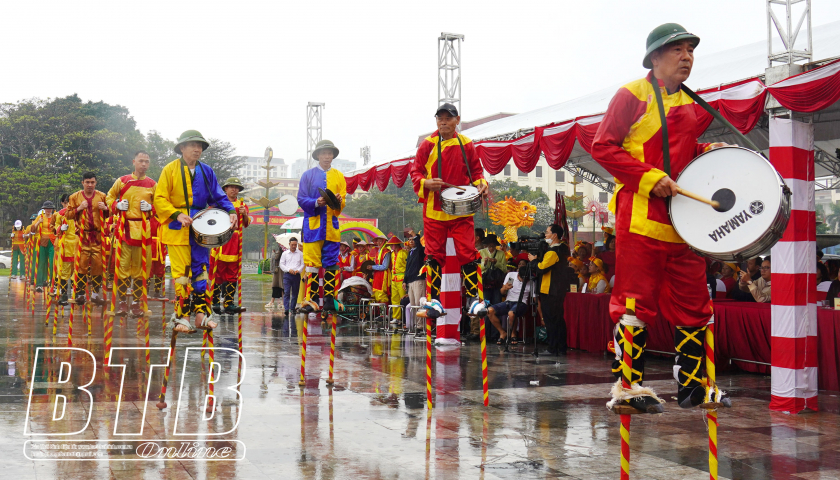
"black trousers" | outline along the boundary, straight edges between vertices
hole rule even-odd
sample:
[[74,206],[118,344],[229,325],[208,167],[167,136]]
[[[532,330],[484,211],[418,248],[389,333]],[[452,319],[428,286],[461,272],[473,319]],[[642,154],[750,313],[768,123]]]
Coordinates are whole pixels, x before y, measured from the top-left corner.
[[566,325],[564,317],[564,308],[565,292],[558,295],[539,294],[543,318],[546,328],[548,346],[550,351],[565,351],[567,347],[567,338]]

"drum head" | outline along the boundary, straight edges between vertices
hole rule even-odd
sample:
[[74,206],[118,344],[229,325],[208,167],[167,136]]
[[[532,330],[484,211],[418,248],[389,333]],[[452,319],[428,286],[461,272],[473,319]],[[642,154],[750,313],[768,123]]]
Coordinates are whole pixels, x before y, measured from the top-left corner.
[[704,197],[719,201],[723,211],[718,211],[707,205],[681,195],[671,198],[670,216],[677,233],[693,248],[711,257],[727,260],[736,259],[770,232],[783,205],[782,182],[777,172],[764,157],[750,150],[739,147],[723,147],[702,154],[696,158],[682,171],[677,180],[680,187]]
[[223,233],[231,228],[230,218],[227,212],[220,209],[211,208],[202,211],[197,214],[193,220],[192,226],[194,230],[204,235],[218,235]]
[[470,200],[478,196],[478,189],[473,186],[470,185],[461,187],[465,190],[461,190],[456,188],[448,188],[442,191],[441,198],[448,200]]

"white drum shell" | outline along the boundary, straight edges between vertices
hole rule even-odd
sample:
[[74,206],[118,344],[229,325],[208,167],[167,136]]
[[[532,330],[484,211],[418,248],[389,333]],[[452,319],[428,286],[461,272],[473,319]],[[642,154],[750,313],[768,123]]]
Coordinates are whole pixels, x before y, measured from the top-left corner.
[[456,215],[460,216],[467,215],[472,215],[476,213],[481,209],[482,199],[476,187],[472,186],[464,186],[462,190],[455,188],[447,188],[441,192],[441,207],[444,212],[450,215]]
[[722,147],[699,155],[683,169],[676,181],[680,187],[695,194],[711,199],[719,189],[727,188],[733,191],[736,197],[734,206],[726,212],[719,212],[707,205],[681,195],[672,198],[669,213],[674,228],[692,249],[703,255],[726,262],[737,262],[754,257],[767,251],[782,237],[790,215],[790,191],[772,165],[761,155],[751,150],[739,147]]
[[220,247],[227,243],[231,238],[233,234],[233,229],[230,220],[229,214],[223,210],[215,208],[207,208],[197,213],[193,218],[193,222],[191,226],[191,230],[195,240],[198,244],[208,248],[215,248]]

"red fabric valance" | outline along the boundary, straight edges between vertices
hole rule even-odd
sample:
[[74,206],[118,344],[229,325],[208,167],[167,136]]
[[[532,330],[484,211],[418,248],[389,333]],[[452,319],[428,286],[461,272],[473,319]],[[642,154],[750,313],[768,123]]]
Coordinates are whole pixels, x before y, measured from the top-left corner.
[[[808,72],[794,76],[766,87],[757,77],[723,86],[696,92],[743,134],[753,129],[763,114],[767,94],[771,95],[786,108],[800,112],[814,112],[824,109],[840,100],[840,59]],[[484,169],[492,175],[499,174],[512,159],[515,166],[524,173],[532,171],[543,154],[551,169],[561,169],[568,160],[576,141],[585,151],[590,152],[593,140],[603,115],[578,117],[568,121],[535,127],[534,132],[516,139],[503,141],[489,140],[475,142],[476,149]],[[347,191],[352,194],[358,187],[367,192],[374,184],[383,191],[392,179],[398,187],[403,186],[408,176],[413,156],[372,167],[366,171],[347,177]],[[711,124],[713,117],[699,106],[695,105],[701,129],[698,136]]]

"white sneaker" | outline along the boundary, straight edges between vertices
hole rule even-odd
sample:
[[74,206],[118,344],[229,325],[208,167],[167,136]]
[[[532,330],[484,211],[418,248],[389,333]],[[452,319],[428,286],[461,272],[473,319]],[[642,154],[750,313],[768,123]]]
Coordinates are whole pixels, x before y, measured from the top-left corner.
[[272,309],[274,304],[272,303],[274,302],[270,302],[265,305],[266,310],[267,309]]
[[396,319],[394,319],[390,321],[390,324],[394,325],[398,324],[398,320]]

